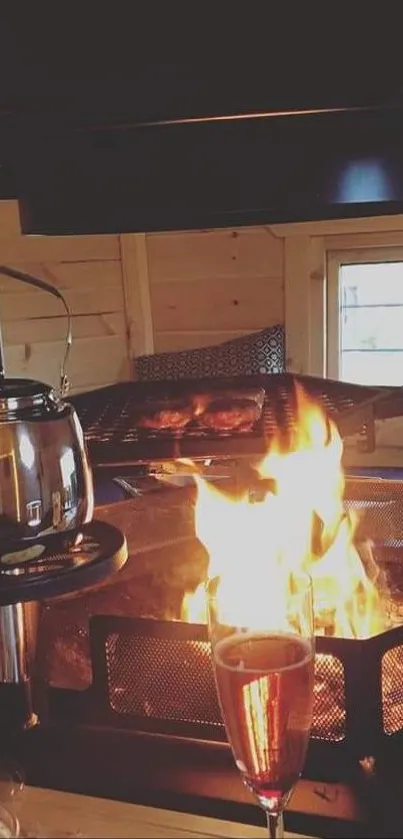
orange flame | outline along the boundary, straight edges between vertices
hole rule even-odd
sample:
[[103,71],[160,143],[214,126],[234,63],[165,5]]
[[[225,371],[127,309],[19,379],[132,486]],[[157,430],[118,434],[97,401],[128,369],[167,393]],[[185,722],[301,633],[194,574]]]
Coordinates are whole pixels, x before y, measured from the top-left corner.
[[[341,465],[342,442],[335,424],[327,418],[321,407],[310,399],[301,386],[296,385],[297,417],[295,432],[285,446],[280,436],[276,437],[269,451],[257,468],[256,480],[269,479],[276,490],[267,492],[262,500],[252,504],[249,490],[234,498],[225,494],[195,474],[198,491],[195,514],[197,536],[205,546],[210,556],[209,577],[221,577],[220,600],[226,604],[232,619],[241,617],[258,627],[260,621],[266,626],[271,613],[278,628],[278,615],[284,612],[284,602],[289,592],[290,579],[293,572],[306,571],[311,575],[313,584],[316,633],[349,638],[367,638],[386,629],[386,620],[380,595],[373,580],[369,578],[366,568],[354,543],[356,521],[353,512],[345,510],[343,503],[344,477]],[[184,619],[203,623],[206,617],[204,591],[203,585],[192,595],[186,595],[183,610]]]

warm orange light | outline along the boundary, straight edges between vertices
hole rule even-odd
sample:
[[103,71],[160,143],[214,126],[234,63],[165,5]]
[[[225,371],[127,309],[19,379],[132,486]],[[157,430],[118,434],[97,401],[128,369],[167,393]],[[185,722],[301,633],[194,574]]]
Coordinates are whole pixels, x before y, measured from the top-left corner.
[[[196,475],[198,490],[195,514],[196,533],[210,555],[209,577],[220,576],[220,602],[225,604],[229,620],[244,621],[250,626],[267,625],[271,614],[278,630],[280,616],[285,614],[292,572],[307,571],[313,580],[316,633],[349,638],[367,638],[386,628],[386,620],[375,579],[370,579],[354,541],[357,523],[352,512],[345,511],[343,503],[344,477],[341,466],[342,442],[335,424],[327,418],[321,406],[312,401],[301,387],[296,385],[297,421],[294,434],[285,444],[278,436],[258,468],[259,477],[274,480],[275,492],[268,492],[261,502],[251,503],[249,492],[238,498],[230,497]],[[202,586],[195,594],[185,596],[183,618],[195,622],[205,622],[204,590]]]

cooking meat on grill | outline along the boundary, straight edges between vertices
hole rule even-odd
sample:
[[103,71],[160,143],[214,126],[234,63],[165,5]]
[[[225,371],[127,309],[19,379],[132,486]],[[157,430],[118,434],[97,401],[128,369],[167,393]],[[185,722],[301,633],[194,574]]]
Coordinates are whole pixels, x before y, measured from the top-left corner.
[[199,422],[204,426],[218,432],[229,431],[250,430],[259,419],[261,414],[261,407],[254,400],[245,398],[219,399],[210,403],[207,409],[199,418]]
[[193,409],[190,403],[175,404],[175,402],[148,406],[142,410],[137,420],[136,425],[141,428],[156,430],[179,430],[184,428],[193,418]]

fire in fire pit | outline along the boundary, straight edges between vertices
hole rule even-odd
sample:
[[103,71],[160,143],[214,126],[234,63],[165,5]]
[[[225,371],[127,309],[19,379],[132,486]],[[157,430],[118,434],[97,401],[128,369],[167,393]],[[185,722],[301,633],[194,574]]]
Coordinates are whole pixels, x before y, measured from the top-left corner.
[[[256,469],[254,486],[235,496],[221,491],[195,474],[198,490],[195,519],[197,535],[210,554],[209,578],[221,577],[220,597],[230,622],[267,625],[271,614],[286,613],[280,598],[287,599],[292,571],[306,571],[312,576],[316,635],[334,639],[371,639],[390,628],[390,601],[385,578],[377,566],[370,541],[358,543],[357,537],[359,521],[356,509],[346,509],[344,502],[344,476],[341,464],[342,442],[336,426],[297,384],[296,389],[297,421],[292,435],[285,439],[279,434],[267,455]],[[315,706],[313,733],[332,742],[344,739],[346,720],[345,677],[343,663],[338,657],[319,649],[316,659]],[[184,598],[182,618],[193,623],[204,623],[206,619],[204,585]],[[391,681],[384,669],[383,698],[386,708],[396,697],[395,673]]]
[[[344,474],[341,466],[342,442],[335,424],[327,418],[320,407],[309,399],[300,385],[296,384],[297,420],[293,434],[286,440],[279,435],[274,441],[268,454],[256,469],[255,485],[235,496],[220,491],[197,475],[196,533],[210,555],[209,577],[221,577],[222,595],[233,613],[238,607],[245,614],[246,602],[252,614],[247,619],[258,620],[260,609],[266,622],[282,595],[287,596],[287,582],[293,571],[307,571],[313,580],[316,634],[344,638],[369,638],[387,629],[389,625],[385,603],[385,582],[373,557],[370,542],[355,545],[358,518],[355,510],[346,510],[344,504]],[[194,594],[185,596],[183,618],[192,622],[205,621],[204,590],[203,585]]]

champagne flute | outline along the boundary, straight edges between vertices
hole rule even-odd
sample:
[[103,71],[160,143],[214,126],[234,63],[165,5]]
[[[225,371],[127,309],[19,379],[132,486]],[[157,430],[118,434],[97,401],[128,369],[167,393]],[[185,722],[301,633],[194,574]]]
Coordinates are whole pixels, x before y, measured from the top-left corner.
[[[314,646],[312,585],[308,574],[291,574],[279,587],[278,594],[273,580],[265,609],[256,609],[250,592],[246,590],[234,601],[223,595],[220,577],[210,580],[206,586],[209,629],[217,691],[228,738],[236,764],[246,785],[266,813],[269,837],[283,837],[283,813],[304,766],[312,721],[314,674]],[[262,587],[255,600],[263,606]]]

